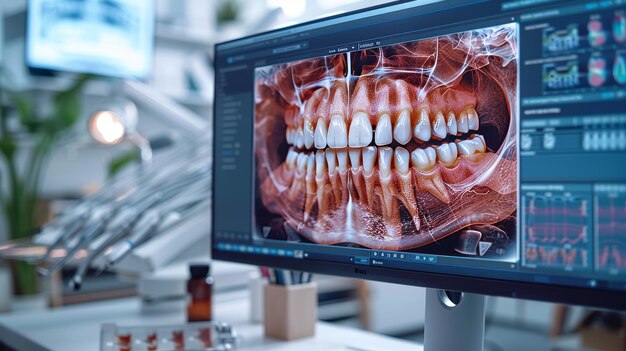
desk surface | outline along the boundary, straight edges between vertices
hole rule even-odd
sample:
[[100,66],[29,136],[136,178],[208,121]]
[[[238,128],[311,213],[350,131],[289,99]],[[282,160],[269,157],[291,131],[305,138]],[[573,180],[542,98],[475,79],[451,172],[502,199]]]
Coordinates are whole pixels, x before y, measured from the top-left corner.
[[[158,325],[168,325],[182,323],[186,320],[183,310],[157,313],[143,313],[139,299],[124,299],[62,308],[56,310],[0,316],[0,340],[19,351],[72,351],[97,350],[100,336],[100,324],[105,323],[116,323],[123,326]],[[243,338],[239,351],[252,351],[273,350],[284,351],[291,350],[306,351],[310,350],[379,351],[385,350],[414,351],[424,349],[420,345],[372,333],[322,322],[317,323],[317,331],[315,337],[289,342],[284,342],[264,338],[262,324],[253,324],[249,322],[249,304],[246,291],[216,295],[215,312],[215,319],[231,323]]]

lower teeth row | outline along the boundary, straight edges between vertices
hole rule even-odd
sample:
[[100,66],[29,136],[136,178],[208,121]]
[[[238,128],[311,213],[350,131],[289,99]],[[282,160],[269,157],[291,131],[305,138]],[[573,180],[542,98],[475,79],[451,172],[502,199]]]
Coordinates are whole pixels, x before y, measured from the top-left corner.
[[387,146],[380,147],[368,146],[363,148],[331,149],[308,153],[299,153],[292,147],[289,151],[285,163],[288,168],[294,168],[301,174],[311,174],[322,175],[326,172],[332,174],[338,169],[343,172],[350,167],[355,170],[362,166],[366,175],[373,173],[377,159],[381,175],[386,175],[390,173],[392,166],[400,173],[407,173],[410,165],[422,171],[430,171],[438,161],[446,166],[454,166],[459,156],[464,155],[468,156],[478,153],[485,153],[487,149],[483,135],[472,135],[470,139],[462,140],[424,148],[418,148],[411,152],[401,146],[394,149]]

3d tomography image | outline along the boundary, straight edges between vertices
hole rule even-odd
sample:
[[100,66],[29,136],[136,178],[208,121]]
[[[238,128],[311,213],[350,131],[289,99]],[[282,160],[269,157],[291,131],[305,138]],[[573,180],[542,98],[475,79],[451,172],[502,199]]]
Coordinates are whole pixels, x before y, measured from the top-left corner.
[[516,255],[517,177],[517,30],[515,25],[501,25],[399,44],[257,68],[255,72],[255,109],[254,142],[256,175],[255,216],[257,236],[269,239],[298,241],[329,245],[344,245],[384,250],[401,250],[449,255],[510,260]]

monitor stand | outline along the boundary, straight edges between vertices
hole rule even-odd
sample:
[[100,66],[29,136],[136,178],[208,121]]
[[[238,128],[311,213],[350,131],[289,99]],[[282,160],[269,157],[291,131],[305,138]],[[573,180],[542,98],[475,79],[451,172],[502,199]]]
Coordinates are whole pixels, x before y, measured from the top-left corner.
[[452,350],[479,351],[483,350],[485,320],[485,296],[481,295],[434,289],[427,289],[426,295],[424,351],[445,351]]

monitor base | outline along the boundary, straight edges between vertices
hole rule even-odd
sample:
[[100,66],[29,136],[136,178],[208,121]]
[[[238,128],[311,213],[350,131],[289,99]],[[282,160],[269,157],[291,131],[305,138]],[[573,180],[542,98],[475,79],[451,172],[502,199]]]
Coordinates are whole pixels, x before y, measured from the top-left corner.
[[433,289],[427,289],[426,296],[424,350],[429,351],[446,351],[451,350],[482,351],[484,342],[485,312],[485,296],[481,295]]

